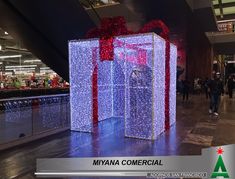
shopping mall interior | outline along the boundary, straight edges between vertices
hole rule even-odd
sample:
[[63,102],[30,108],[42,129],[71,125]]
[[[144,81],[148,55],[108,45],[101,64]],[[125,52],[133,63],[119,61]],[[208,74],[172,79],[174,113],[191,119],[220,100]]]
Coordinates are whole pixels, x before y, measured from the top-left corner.
[[[43,158],[53,158],[92,157],[200,155],[203,148],[222,145],[235,144],[235,98],[233,94],[235,87],[235,0],[90,0],[0,0],[0,179],[35,179],[36,159]],[[218,100],[212,110],[214,83],[217,78],[222,87],[218,93]]]

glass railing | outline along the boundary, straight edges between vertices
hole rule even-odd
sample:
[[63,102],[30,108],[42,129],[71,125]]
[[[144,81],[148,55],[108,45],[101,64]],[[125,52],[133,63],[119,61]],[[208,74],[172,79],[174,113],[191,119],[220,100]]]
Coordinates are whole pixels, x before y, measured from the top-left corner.
[[4,99],[0,100],[0,147],[7,143],[12,142],[23,140],[30,138],[37,135],[43,134],[62,129],[65,129],[69,127],[69,110],[70,112],[69,103],[69,94],[60,94],[58,95],[38,96],[34,97],[20,98],[16,98]]
[[0,99],[7,99],[17,97],[22,97],[39,96],[49,95],[64,94],[69,94],[69,88],[67,87],[65,88],[44,88],[26,89],[0,89]]

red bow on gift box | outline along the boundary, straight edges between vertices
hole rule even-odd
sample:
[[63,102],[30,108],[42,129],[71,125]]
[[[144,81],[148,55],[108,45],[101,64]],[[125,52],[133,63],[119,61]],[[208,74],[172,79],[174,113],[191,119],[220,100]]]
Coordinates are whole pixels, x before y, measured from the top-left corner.
[[114,36],[124,35],[133,34],[144,33],[149,32],[156,28],[160,28],[162,31],[160,35],[165,39],[168,40],[169,29],[167,27],[161,20],[155,20],[151,21],[145,25],[139,31],[135,32],[131,31],[126,28],[126,22],[124,18],[119,16],[120,17],[108,18],[102,18],[100,28],[94,28],[88,31],[86,35],[87,38],[99,38],[100,50],[100,59],[103,60],[113,60],[114,56],[114,51],[113,40]]

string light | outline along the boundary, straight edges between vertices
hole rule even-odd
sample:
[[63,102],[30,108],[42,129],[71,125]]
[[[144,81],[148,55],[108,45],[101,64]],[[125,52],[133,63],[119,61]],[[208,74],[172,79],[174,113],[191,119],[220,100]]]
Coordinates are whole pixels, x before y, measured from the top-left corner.
[[70,97],[71,119],[71,130],[90,132],[92,132],[92,79],[92,75],[94,68],[92,62],[92,50],[98,48],[99,40],[87,40],[85,41],[70,41],[69,46],[69,57],[70,79]]
[[171,48],[170,55],[170,91],[169,95],[170,94],[169,98],[170,102],[170,125],[173,125],[176,121],[176,77],[177,61],[177,47],[175,45],[171,44],[170,50]]
[[153,63],[154,79],[153,77],[154,83],[154,87],[153,85],[154,90],[153,94],[154,96],[154,104],[153,106],[154,114],[153,121],[154,119],[153,127],[154,133],[154,137],[152,138],[156,139],[156,137],[164,131],[165,123],[165,42],[163,39],[156,35],[154,35],[154,47],[153,51],[154,51],[153,59]]

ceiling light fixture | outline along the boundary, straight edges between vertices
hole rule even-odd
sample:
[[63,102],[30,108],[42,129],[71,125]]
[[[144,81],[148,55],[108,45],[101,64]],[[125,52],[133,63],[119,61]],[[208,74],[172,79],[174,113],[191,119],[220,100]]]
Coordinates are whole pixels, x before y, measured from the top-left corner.
[[227,63],[232,64],[230,63],[235,63],[235,61],[227,61]]
[[49,67],[40,67],[40,71],[41,70],[51,69]]
[[109,0],[101,0],[102,2],[106,4],[109,3]]
[[22,68],[33,67],[37,67],[37,65],[25,65],[23,66],[17,65],[15,66],[7,66],[4,68]]
[[19,58],[23,56],[21,55],[10,55],[8,56],[0,56],[0,59],[13,58]]
[[37,59],[33,60],[24,60],[24,63],[30,63],[37,62],[41,62],[41,60]]
[[235,19],[231,19],[227,20],[223,20],[217,21],[218,23],[229,22],[234,22],[235,20]]
[[19,69],[15,69],[15,71],[22,71],[35,70],[35,68],[23,68]]

